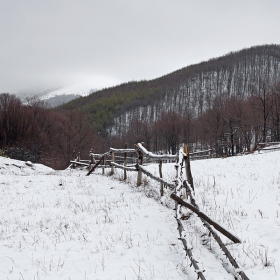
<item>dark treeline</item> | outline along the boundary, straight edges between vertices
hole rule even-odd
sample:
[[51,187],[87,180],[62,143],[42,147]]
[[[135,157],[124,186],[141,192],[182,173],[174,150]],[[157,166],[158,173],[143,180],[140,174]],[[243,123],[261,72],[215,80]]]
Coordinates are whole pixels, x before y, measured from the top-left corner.
[[102,146],[104,142],[100,138],[87,123],[85,116],[83,114],[73,111],[58,111],[46,108],[42,102],[35,99],[29,99],[25,105],[15,95],[5,94],[0,94],[0,148],[2,153],[12,158],[40,163],[47,165],[56,169],[61,169],[67,167],[71,158],[72,160],[76,153],[81,152],[81,156],[88,157],[89,150],[93,147],[96,151],[104,149]]
[[181,143],[189,143],[193,150],[213,149],[213,154],[218,157],[226,155],[230,156],[254,150],[259,142],[274,141],[280,141],[280,82],[270,86],[264,83],[246,99],[234,95],[228,98],[224,96],[216,96],[211,107],[198,117],[192,114],[180,113],[172,110],[163,112],[159,118],[153,122],[137,120],[132,121],[125,133],[112,135],[106,139],[97,134],[88,123],[86,115],[73,110],[56,110],[46,108],[42,102],[35,99],[30,99],[24,105],[15,95],[5,94],[0,94],[0,148],[3,153],[12,158],[42,163],[58,170],[67,167],[71,159],[80,152],[82,158],[88,158],[89,149],[93,148],[95,153],[107,151],[110,145],[123,148],[126,142],[132,148],[136,142],[143,142],[149,150],[157,152],[176,153]]
[[216,97],[213,101],[212,107],[208,109],[199,117],[193,117],[173,111],[164,112],[158,120],[152,123],[138,120],[131,122],[128,131],[121,137],[116,135],[112,137],[112,141],[118,146],[122,146],[125,141],[131,146],[137,142],[144,142],[146,147],[150,150],[155,151],[163,151],[169,153],[176,153],[180,144],[184,142],[191,144],[192,150],[213,149],[213,154],[218,157],[226,155],[231,156],[236,154],[255,150],[259,142],[274,141],[280,141],[280,83],[268,87],[264,84],[261,90],[255,91],[246,99],[237,96],[225,97]]

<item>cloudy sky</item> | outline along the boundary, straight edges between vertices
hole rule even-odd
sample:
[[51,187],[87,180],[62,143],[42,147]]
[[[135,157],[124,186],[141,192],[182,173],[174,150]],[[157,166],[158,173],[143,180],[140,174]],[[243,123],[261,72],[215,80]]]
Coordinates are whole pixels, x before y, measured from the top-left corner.
[[41,91],[52,88],[78,84],[86,84],[94,88],[109,86],[133,80],[152,79],[174,71],[183,67],[255,45],[270,44],[280,44],[280,0],[275,0],[0,0],[0,92],[18,93],[24,91]]

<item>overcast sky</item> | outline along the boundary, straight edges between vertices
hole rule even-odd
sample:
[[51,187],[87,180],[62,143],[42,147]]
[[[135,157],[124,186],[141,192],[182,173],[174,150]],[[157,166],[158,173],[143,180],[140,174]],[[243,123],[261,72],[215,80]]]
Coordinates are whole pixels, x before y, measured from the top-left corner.
[[88,84],[94,88],[109,86],[133,80],[152,79],[190,65],[248,47],[265,44],[280,44],[280,0],[274,0],[0,0],[0,92],[15,93],[32,90],[42,91],[47,89],[75,84]]

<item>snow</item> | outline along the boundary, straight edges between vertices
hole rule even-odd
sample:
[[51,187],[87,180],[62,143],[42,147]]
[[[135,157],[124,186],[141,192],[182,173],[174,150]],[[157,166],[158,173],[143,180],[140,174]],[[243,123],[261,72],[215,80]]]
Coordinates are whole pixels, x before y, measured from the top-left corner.
[[88,95],[94,91],[96,91],[97,90],[92,88],[94,87],[88,85],[78,84],[76,85],[74,85],[66,87],[56,90],[52,91],[45,95],[39,98],[42,100],[47,100],[54,97],[64,95],[72,95],[83,96],[83,97]]
[[34,169],[24,163],[4,158],[1,158],[0,181],[1,194],[0,205],[0,212],[1,230],[0,234],[1,258],[0,279],[130,279],[180,279],[183,272],[178,269],[183,261],[184,255],[177,241],[177,234],[176,223],[169,209],[146,197],[143,192],[108,177],[99,175],[85,176],[85,171],[68,170],[57,172],[45,167],[34,164]]
[[[0,238],[1,256],[0,279],[12,280],[79,279],[128,279],[197,279],[197,275],[182,247],[173,210],[174,202],[169,198],[170,190],[165,189],[166,197],[159,199],[159,183],[143,175],[144,185],[135,188],[137,173],[129,172],[127,182],[122,181],[123,170],[117,170],[113,176],[101,175],[101,169],[86,177],[87,170],[74,170],[56,171],[42,165],[27,163],[0,157]],[[190,214],[188,219],[183,221],[185,239],[206,279],[233,279],[239,271],[244,271],[250,280],[279,279],[280,267],[280,251],[278,247],[280,240],[280,201],[279,197],[280,183],[280,151],[220,159],[213,159],[192,161],[191,165],[194,181],[196,202],[205,214],[243,241],[239,244],[235,244],[222,235],[218,233],[241,268],[234,270],[220,249],[196,215],[181,207],[183,215]],[[163,180],[174,181],[176,174],[174,164],[163,164]],[[144,168],[158,176],[158,164],[152,164]]]

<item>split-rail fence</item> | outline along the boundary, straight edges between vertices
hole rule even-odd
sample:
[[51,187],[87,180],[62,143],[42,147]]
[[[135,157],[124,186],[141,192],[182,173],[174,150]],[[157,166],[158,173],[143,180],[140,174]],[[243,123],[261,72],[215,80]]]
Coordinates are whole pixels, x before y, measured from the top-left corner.
[[[209,232],[215,240],[231,264],[233,268],[234,279],[250,280],[238,265],[236,261],[220,238],[218,232],[222,234],[235,243],[241,243],[241,240],[210,218],[204,213],[200,211],[195,199],[195,188],[192,175],[190,161],[194,159],[210,157],[211,150],[190,153],[187,145],[184,145],[183,151],[175,155],[163,154],[155,154],[147,150],[141,142],[135,145],[135,148],[128,149],[126,144],[125,149],[120,149],[112,148],[107,152],[103,154],[94,154],[91,150],[90,155],[90,160],[80,160],[79,156],[75,160],[70,161],[72,169],[78,166],[86,166],[88,171],[86,175],[89,176],[97,168],[102,168],[102,174],[105,174],[105,168],[110,168],[110,174],[113,175],[116,167],[123,170],[123,180],[127,180],[127,172],[136,172],[137,176],[136,186],[142,185],[142,173],[150,178],[160,183],[160,196],[166,195],[164,189],[168,188],[171,192],[170,198],[174,200],[175,204],[175,218],[177,222],[179,234],[179,238],[186,253],[190,260],[198,279],[205,280],[204,271],[200,269],[191,248],[188,246],[181,214],[181,208],[186,207],[197,215],[200,219],[203,225]],[[174,162],[176,170],[176,177],[174,181],[168,182],[163,179],[162,166],[164,162]],[[145,168],[146,162],[158,162],[159,168],[159,176],[156,176]],[[181,195],[183,190],[187,198],[182,199]],[[186,180],[184,180],[184,170]]]

